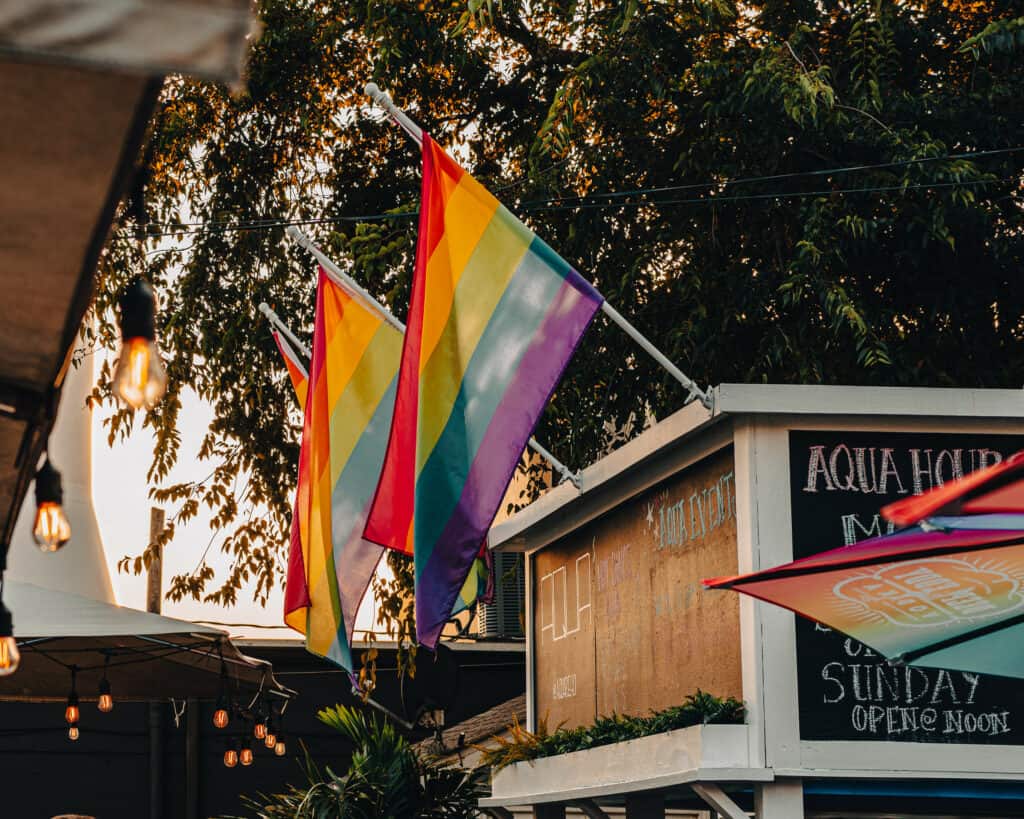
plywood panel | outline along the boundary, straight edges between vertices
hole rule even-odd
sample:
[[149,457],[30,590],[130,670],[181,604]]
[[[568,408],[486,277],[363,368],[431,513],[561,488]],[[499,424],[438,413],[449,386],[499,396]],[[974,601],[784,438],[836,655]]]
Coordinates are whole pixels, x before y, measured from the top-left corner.
[[551,729],[562,723],[571,726],[592,722],[595,708],[595,670],[596,664],[593,607],[593,544],[587,541],[586,532],[582,530],[535,555],[533,561],[533,598],[536,696],[538,720],[547,719]]
[[702,589],[702,578],[737,572],[735,502],[732,447],[720,451],[535,555],[535,660],[537,717],[549,716],[549,724],[585,725],[599,715],[615,713],[641,714],[679,704],[698,688],[720,695],[742,696],[738,597]]

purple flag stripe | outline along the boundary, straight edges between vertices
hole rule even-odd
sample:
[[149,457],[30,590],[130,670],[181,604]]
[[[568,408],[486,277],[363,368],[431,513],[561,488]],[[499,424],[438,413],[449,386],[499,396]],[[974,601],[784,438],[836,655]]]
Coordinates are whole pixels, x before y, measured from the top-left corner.
[[594,300],[591,286],[583,293],[573,282],[576,273],[563,283],[508,385],[474,458],[461,496],[438,541],[444,548],[434,549],[419,577],[416,599],[417,638],[420,643],[430,648],[434,647],[499,506],[520,459],[525,444],[601,303]]

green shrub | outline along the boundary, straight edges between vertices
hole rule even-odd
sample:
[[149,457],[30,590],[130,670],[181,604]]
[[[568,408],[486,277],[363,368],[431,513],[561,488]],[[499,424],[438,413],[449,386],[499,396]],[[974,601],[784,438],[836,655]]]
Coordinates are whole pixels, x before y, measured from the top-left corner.
[[243,798],[244,805],[257,819],[463,819],[479,815],[477,800],[486,793],[480,772],[469,771],[418,756],[408,741],[388,722],[375,715],[369,716],[353,708],[339,705],[318,712],[319,720],[336,730],[352,743],[354,749],[348,771],[340,776],[328,768],[319,769],[304,747],[304,759],[300,762],[304,780],[302,786],[290,786],[282,793]]
[[540,720],[536,733],[528,731],[515,722],[508,727],[509,737],[495,737],[495,745],[481,748],[483,764],[491,767],[493,772],[514,763],[577,751],[702,724],[743,724],[745,717],[745,705],[734,698],[719,698],[698,689],[696,693],[687,697],[684,703],[646,716],[632,716],[616,714],[599,718],[590,726],[567,729],[559,727],[553,732],[549,732],[546,719]]

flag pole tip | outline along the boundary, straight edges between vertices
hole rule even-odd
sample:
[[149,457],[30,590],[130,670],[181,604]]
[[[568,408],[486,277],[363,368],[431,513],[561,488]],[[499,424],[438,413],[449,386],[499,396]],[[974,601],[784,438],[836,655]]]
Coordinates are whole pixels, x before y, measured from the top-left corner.
[[377,101],[383,93],[379,86],[373,81],[366,83],[364,90],[365,94]]
[[269,318],[272,312],[273,312],[270,307],[266,302],[261,302],[258,306],[258,308],[261,313]]

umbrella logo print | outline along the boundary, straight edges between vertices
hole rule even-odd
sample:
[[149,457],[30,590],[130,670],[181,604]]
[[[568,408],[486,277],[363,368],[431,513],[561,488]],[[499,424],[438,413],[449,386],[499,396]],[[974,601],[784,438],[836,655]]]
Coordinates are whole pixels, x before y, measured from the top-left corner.
[[905,562],[883,567],[869,574],[860,574],[836,584],[832,590],[838,597],[855,605],[864,619],[882,618],[895,625],[913,627],[932,627],[950,625],[1002,616],[1024,606],[1019,581],[1009,574],[994,567],[979,567],[965,561],[952,559],[933,559]]

